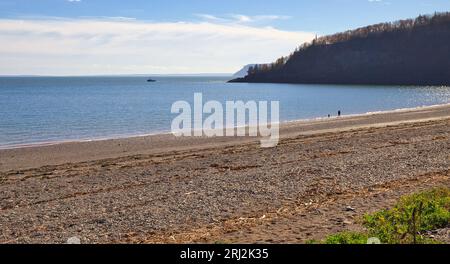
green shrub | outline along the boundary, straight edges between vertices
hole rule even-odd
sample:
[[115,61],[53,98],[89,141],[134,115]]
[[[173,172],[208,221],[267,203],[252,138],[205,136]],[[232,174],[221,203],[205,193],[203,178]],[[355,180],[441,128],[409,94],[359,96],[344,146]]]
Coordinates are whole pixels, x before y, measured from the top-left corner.
[[378,238],[384,243],[398,244],[399,243],[430,243],[431,241],[420,235],[421,232],[435,229],[445,227],[449,224],[450,216],[450,189],[446,188],[441,188],[421,193],[403,197],[392,209],[384,210],[371,214],[365,216],[363,224],[368,230],[370,235]]
[[368,239],[368,238],[367,234],[362,233],[350,232],[341,232],[343,233],[339,233],[332,235],[328,236],[325,241],[325,244],[366,244]]
[[310,239],[306,241],[305,244],[312,245],[317,244],[321,244],[321,241],[313,239]]
[[403,197],[400,200],[394,207],[388,210],[384,210],[371,214],[364,215],[363,224],[369,232],[363,233],[358,233],[346,232],[334,234],[327,237],[323,243],[330,244],[366,244],[368,237],[377,237],[382,243],[395,244],[400,244],[423,243],[429,244],[438,242],[422,236],[423,232],[445,227],[449,225],[450,221],[450,188],[441,188]]

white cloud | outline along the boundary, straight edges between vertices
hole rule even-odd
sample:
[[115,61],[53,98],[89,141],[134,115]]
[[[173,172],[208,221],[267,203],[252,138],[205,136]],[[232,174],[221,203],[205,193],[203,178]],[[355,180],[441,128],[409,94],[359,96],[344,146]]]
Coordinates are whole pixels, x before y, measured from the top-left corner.
[[217,16],[209,14],[196,14],[196,16],[203,19],[207,21],[213,21],[232,24],[233,23],[239,23],[244,24],[259,23],[270,22],[276,20],[284,20],[292,18],[288,16],[276,15],[261,15],[251,16],[239,14],[230,14],[221,16]]
[[69,2],[73,2],[71,3],[77,2],[81,2],[81,0],[66,0]]
[[205,20],[221,21],[225,21],[223,19],[213,15],[209,14],[195,14],[196,16]]
[[251,22],[255,21],[249,16],[237,14],[232,15],[230,16],[236,20],[236,22],[245,23]]
[[268,27],[257,27],[240,24],[221,23],[212,21],[160,23],[115,19],[34,19],[0,19],[0,74],[53,74],[57,75],[76,74],[121,74],[144,73],[182,73],[233,72],[243,65],[250,63],[259,63],[271,61],[280,56],[289,54],[298,45],[315,37],[314,33],[283,31]]

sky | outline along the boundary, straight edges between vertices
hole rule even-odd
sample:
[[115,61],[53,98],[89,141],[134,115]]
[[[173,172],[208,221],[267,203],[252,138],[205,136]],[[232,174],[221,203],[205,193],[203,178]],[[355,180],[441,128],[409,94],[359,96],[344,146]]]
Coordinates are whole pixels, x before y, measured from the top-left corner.
[[393,21],[436,12],[450,11],[450,0],[279,0],[275,1],[253,0],[175,0],[0,0],[0,75],[87,75],[132,74],[181,74],[204,73],[233,73],[246,64],[271,62],[281,56],[286,56],[302,43],[313,39],[316,35],[320,36],[381,22]]

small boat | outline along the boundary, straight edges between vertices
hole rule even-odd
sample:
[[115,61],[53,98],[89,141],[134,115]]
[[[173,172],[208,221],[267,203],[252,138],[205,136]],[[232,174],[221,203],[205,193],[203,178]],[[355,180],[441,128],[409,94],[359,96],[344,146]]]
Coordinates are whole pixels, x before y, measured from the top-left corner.
[[156,80],[150,78],[150,79],[147,80],[147,82],[156,82]]

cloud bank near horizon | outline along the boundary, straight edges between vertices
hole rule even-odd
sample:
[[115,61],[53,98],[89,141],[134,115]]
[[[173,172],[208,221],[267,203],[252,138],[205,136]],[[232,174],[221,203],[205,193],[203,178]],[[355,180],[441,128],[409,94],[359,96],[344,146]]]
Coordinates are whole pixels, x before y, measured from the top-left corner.
[[[218,22],[211,19],[195,22],[151,22],[113,18],[95,19],[91,18],[81,19],[29,19],[0,19],[0,75],[27,74],[56,75],[123,74],[154,73],[158,74],[181,73],[230,73],[238,70],[242,66],[249,63],[261,63],[274,61],[278,57],[288,55],[298,45],[315,37],[315,33],[284,31],[270,27],[254,26],[243,23]],[[252,17],[251,20],[264,19],[276,19],[276,16]],[[235,17],[241,20],[248,20],[249,17]]]

